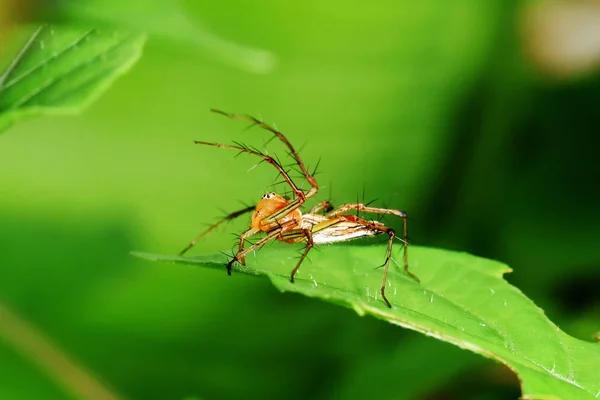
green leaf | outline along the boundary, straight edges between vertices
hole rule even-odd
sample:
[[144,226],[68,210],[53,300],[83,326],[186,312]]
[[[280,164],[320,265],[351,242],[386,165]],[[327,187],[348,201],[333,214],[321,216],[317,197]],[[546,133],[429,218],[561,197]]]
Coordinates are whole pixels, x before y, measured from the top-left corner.
[[178,43],[194,45],[219,59],[223,62],[248,72],[264,74],[272,72],[276,63],[276,57],[274,53],[265,49],[257,48],[230,40],[211,30],[207,25],[197,18],[193,18],[178,2],[169,0],[130,0],[126,2],[119,0],[98,0],[78,1],[69,0],[61,2],[62,7],[54,10],[59,16],[95,24],[112,24],[129,27],[147,32],[154,36],[166,38]]
[[79,111],[103,92],[119,76],[128,70],[140,56],[145,39],[145,34],[64,26],[45,25],[35,29],[31,28],[19,35],[22,45],[15,54],[1,54],[3,60],[10,60],[0,78],[0,130],[4,129],[19,118],[28,115],[50,113],[73,113]]
[[[311,259],[302,266],[294,284],[289,281],[289,274],[297,261],[296,254],[286,246],[273,246],[257,253],[256,257],[247,258],[248,267],[235,266],[233,271],[253,275],[267,275],[279,290],[299,293],[352,308],[360,315],[369,314],[394,324],[420,332],[501,362],[515,372],[522,382],[523,397],[527,399],[600,399],[600,345],[579,340],[567,335],[546,318],[543,311],[517,289],[506,282],[502,277],[510,268],[499,262],[477,257],[469,254],[422,247],[411,247],[409,257],[412,271],[421,278],[421,283],[416,283],[395,266],[391,266],[386,293],[393,306],[390,310],[381,299],[378,292],[383,270],[374,268],[382,263],[385,253],[385,245],[365,247],[345,246],[323,246],[309,255]],[[180,263],[224,270],[225,255],[182,257],[134,252],[136,256],[150,260]],[[400,249],[395,249],[394,258],[401,259]]]

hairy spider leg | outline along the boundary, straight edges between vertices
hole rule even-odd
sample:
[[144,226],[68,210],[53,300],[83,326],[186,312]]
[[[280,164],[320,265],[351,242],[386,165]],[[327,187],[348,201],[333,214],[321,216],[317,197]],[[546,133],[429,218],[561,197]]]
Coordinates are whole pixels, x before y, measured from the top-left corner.
[[[393,242],[396,235],[394,230],[378,223],[371,222],[355,216],[348,216],[340,215],[333,220],[337,222],[328,226],[329,229],[333,225],[341,223],[345,221],[348,222],[353,222],[361,226],[365,229],[372,231],[376,231],[385,233],[389,236],[385,260],[383,264],[379,266],[384,268],[380,292],[384,301],[389,308],[392,308],[391,304],[385,294],[389,264],[392,252]],[[410,275],[414,277],[411,273]],[[405,248],[406,250],[406,243]]]
[[315,226],[313,226],[308,228],[290,229],[281,233],[277,239],[284,242],[289,243],[294,243],[307,242],[306,246],[298,262],[292,271],[290,275],[290,282],[294,283],[295,276],[301,265],[308,253],[314,246],[313,233]]
[[268,232],[266,236],[258,241],[247,248],[240,251],[227,263],[227,269],[228,275],[231,275],[232,266],[236,261],[240,261],[242,259],[248,254],[255,250],[259,249],[261,247],[266,243],[280,236],[282,232],[285,227],[281,227],[273,230]]
[[[250,228],[241,234],[239,238],[238,246],[238,250],[237,254],[243,252],[244,248],[245,241],[251,236],[252,236],[260,232],[260,230],[256,228]],[[244,267],[245,265],[245,259],[246,258],[242,257],[237,260],[243,265]],[[230,276],[230,269],[228,269],[228,273]]]
[[232,213],[226,216],[222,219],[208,228],[191,241],[179,254],[181,256],[183,255],[197,243],[201,239],[210,232],[225,222],[232,220],[238,217],[254,210],[256,206],[250,206]]
[[[315,242],[314,236],[329,231],[336,230],[334,237],[340,238],[339,242],[365,236],[371,236],[381,231],[380,228],[372,228],[378,225],[354,216],[340,216],[329,219],[323,216],[308,214],[304,214],[302,228],[296,228],[283,230],[277,240],[289,243],[296,243],[307,242],[307,246],[302,256],[290,275],[290,281],[294,282],[295,275],[310,249],[314,246]],[[320,239],[322,243],[327,243],[327,240]],[[344,235],[348,239],[343,239]],[[338,226],[341,224],[345,226]]]
[[313,175],[308,170],[302,161],[298,153],[288,140],[281,132],[260,120],[254,117],[247,115],[240,115],[229,113],[215,109],[211,109],[211,111],[220,114],[229,118],[251,122],[272,133],[285,145],[301,170],[304,176],[311,186],[311,188],[308,193],[300,195],[301,194],[295,193],[300,197],[310,198],[318,192],[318,185]]
[[308,214],[319,214],[323,212],[328,212],[334,209],[333,205],[328,201],[324,201],[317,204],[312,208],[308,211]]
[[274,166],[283,177],[290,186],[293,192],[299,197],[305,198],[304,192],[300,189],[297,186],[291,179],[287,173],[281,165],[272,157],[259,151],[250,148],[245,146],[216,143],[200,141],[194,141],[195,144],[200,144],[220,148],[224,148],[237,150],[241,153],[253,154],[261,158],[265,161]]
[[310,250],[314,245],[312,233],[311,229],[301,229],[307,243],[303,253],[300,258],[297,264],[292,271],[290,275],[290,281],[294,284],[294,278],[302,263]]
[[193,143],[222,148],[235,149],[242,153],[246,153],[256,155],[275,167],[284,178],[298,197],[291,201],[288,201],[283,207],[279,208],[272,213],[263,217],[263,220],[267,223],[276,223],[277,220],[297,209],[304,203],[307,197],[302,190],[298,188],[281,165],[272,157],[255,150],[245,147],[233,145],[216,143],[212,143],[200,141],[196,141]]
[[[385,290],[387,279],[389,263],[391,257],[392,251],[393,242],[395,235],[394,230],[386,227],[379,227],[377,228],[388,234],[389,238],[388,240],[388,244],[385,261],[383,265],[384,269],[382,284],[380,291],[382,297],[389,308],[392,308],[391,304],[385,295]],[[412,274],[409,274],[415,278]],[[405,248],[406,250],[406,243]]]
[[[331,233],[319,239],[323,243],[350,240],[366,236],[372,236],[378,233],[384,233],[388,235],[388,245],[384,262],[381,266],[384,270],[380,292],[383,299],[387,306],[391,309],[391,304],[385,294],[389,264],[391,257],[394,239],[396,238],[396,234],[394,230],[374,221],[368,221],[354,215],[341,215],[322,220],[328,216],[319,216],[304,214],[304,221],[315,224],[309,228],[299,229],[291,229],[282,233],[278,240],[284,241],[288,243],[299,243],[307,240],[306,230],[310,228],[310,245],[307,246],[300,260],[292,272],[289,281],[294,282],[294,277],[309,250],[313,247],[315,240],[315,236],[319,237],[319,233]],[[418,278],[409,272],[410,276],[418,280]]]
[[420,279],[415,275],[409,271],[408,258],[408,248],[407,225],[407,214],[401,211],[397,210],[365,206],[364,204],[358,203],[354,204],[349,204],[343,205],[324,215],[330,217],[338,216],[352,210],[356,210],[370,213],[394,215],[403,219],[403,230],[402,239],[404,251],[403,256],[404,272],[416,281],[420,283]]
[[267,217],[271,222],[292,211],[298,208],[309,198],[313,197],[318,192],[318,185],[313,175],[308,170],[295,149],[283,133],[260,120],[254,117],[246,115],[241,115],[230,113],[215,109],[211,109],[211,111],[229,118],[250,122],[274,134],[288,149],[290,154],[294,159],[301,170],[302,174],[311,186],[311,189],[306,193],[299,189],[292,181],[287,172],[283,169],[281,165],[271,158],[271,162],[264,157],[270,157],[257,151],[245,151],[245,152],[254,154],[262,158],[276,167],[285,180],[292,188],[297,198],[290,201],[288,205],[272,215]]

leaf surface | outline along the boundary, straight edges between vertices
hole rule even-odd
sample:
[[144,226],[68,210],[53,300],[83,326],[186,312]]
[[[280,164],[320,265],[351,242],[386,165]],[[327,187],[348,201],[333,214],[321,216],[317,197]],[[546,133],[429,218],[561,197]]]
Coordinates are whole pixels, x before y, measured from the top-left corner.
[[[385,246],[324,246],[310,254],[311,260],[302,266],[294,284],[289,281],[289,274],[298,259],[289,247],[274,245],[247,259],[247,267],[235,266],[233,271],[253,275],[267,275],[279,290],[299,293],[352,308],[360,315],[371,315],[397,325],[420,332],[501,362],[517,374],[522,384],[523,397],[527,399],[592,399],[600,397],[600,346],[573,338],[563,332],[546,317],[543,311],[516,288],[503,280],[503,274],[511,271],[509,267],[499,262],[463,253],[430,248],[410,247],[411,270],[420,277],[422,283],[416,283],[392,263],[386,293],[394,308],[389,309],[380,298],[379,291],[383,271],[375,268],[384,260]],[[226,255],[183,257],[134,252],[136,256],[156,261],[180,263],[224,270]],[[401,260],[400,246],[396,246],[394,259]]]
[[128,70],[140,56],[146,36],[142,33],[122,32],[112,30],[92,29],[68,26],[45,25],[41,27],[24,29],[16,39],[20,44],[14,53],[2,54],[4,69],[0,78],[0,130],[26,115],[50,113],[71,113],[79,111],[98,96],[119,76]]

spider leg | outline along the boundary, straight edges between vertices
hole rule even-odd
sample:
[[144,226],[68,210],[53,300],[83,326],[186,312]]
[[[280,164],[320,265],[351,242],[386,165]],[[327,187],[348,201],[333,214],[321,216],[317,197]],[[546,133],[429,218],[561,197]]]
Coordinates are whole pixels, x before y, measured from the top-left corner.
[[255,206],[250,206],[232,213],[226,216],[222,219],[208,228],[191,241],[178,255],[182,256],[190,249],[201,239],[207,234],[225,222],[232,220],[251,211],[255,210]]
[[294,284],[294,278],[302,263],[306,257],[311,248],[315,247],[314,246],[312,231],[315,227],[315,225],[309,229],[300,229],[296,228],[283,231],[278,239],[287,243],[296,243],[305,242],[307,243],[302,255],[301,255],[300,259],[292,271],[290,275],[290,281]]
[[334,209],[333,205],[328,201],[324,201],[317,204],[307,212],[310,214],[318,214],[324,212],[328,212]]
[[[372,223],[368,221],[357,218],[357,221],[366,227],[373,230],[377,230],[387,234],[389,238],[388,240],[388,244],[384,263],[380,266],[384,268],[384,270],[380,292],[383,299],[388,307],[392,308],[391,304],[387,298],[385,294],[388,272],[389,264],[391,257],[393,245],[393,242],[396,236],[396,234],[394,230],[390,228],[376,224]],[[406,273],[418,282],[420,281],[415,275],[408,271],[408,265],[406,255],[407,244],[408,243],[404,242],[404,246],[405,264],[404,268]]]
[[[266,243],[276,238],[281,234],[281,227],[268,232],[266,236],[250,246],[248,248],[240,250],[238,252],[227,264],[227,269],[228,275],[231,275],[232,266],[236,261],[241,263],[245,256],[255,250],[261,247]],[[250,231],[244,232],[246,233]]]
[[[315,226],[315,230],[317,229],[322,230],[345,221],[355,222],[360,227],[374,231],[378,231],[388,234],[389,239],[384,263],[381,266],[384,270],[380,292],[384,301],[389,308],[392,308],[391,304],[385,294],[385,290],[387,281],[389,262],[391,258],[393,242],[396,235],[393,229],[353,216],[338,216],[329,221],[324,222]],[[410,273],[408,274],[415,278],[417,277]],[[320,225],[324,226],[322,229]]]
[[285,216],[301,206],[305,202],[308,195],[298,188],[284,169],[277,160],[270,156],[244,146],[205,142],[201,141],[195,141],[196,144],[201,144],[219,148],[226,148],[238,150],[240,153],[244,153],[256,155],[275,167],[284,178],[287,183],[289,184],[296,196],[293,200],[283,207],[262,219],[267,223],[272,223]]
[[[385,290],[387,278],[389,263],[391,256],[392,249],[394,237],[395,237],[395,233],[393,229],[386,228],[386,232],[389,236],[388,244],[385,261],[383,265],[384,271],[382,281],[382,285],[380,291],[382,297],[388,307],[392,308],[391,304],[385,295]],[[405,247],[406,249],[406,244]]]
[[260,120],[254,117],[245,115],[240,115],[229,113],[211,108],[211,111],[225,116],[229,118],[234,119],[252,122],[252,123],[261,127],[273,133],[287,148],[301,170],[304,176],[311,186],[311,188],[308,193],[305,194],[306,198],[310,198],[316,194],[318,190],[318,185],[313,175],[308,170],[302,161],[298,153],[288,140],[281,132]]
[[405,219],[408,216],[404,212],[397,210],[382,208],[372,207],[365,205],[361,203],[356,203],[352,204],[346,204],[339,207],[327,213],[326,216],[331,217],[341,215],[353,210],[356,210],[370,213],[395,215]]
[[[382,266],[384,270],[380,292],[384,301],[389,308],[393,307],[385,295],[389,263],[391,258],[393,243],[395,236],[395,231],[390,228],[364,220],[354,216],[338,216],[317,224],[308,229],[291,229],[281,233],[279,239],[288,243],[296,243],[306,241],[307,245],[298,263],[292,272],[289,280],[294,283],[294,277],[304,259],[310,250],[314,246],[313,235],[323,231],[341,229],[337,232],[343,235],[343,231],[354,232],[361,230],[376,231],[386,233],[389,237],[385,260]],[[351,224],[344,227],[342,224]]]
[[[257,228],[251,228],[241,234],[239,238],[238,249],[238,253],[239,253],[243,252],[244,248],[245,241],[246,241],[248,237],[252,236],[260,232],[261,231]],[[245,258],[241,257],[238,261],[244,266],[245,266]]]
[[302,263],[306,257],[311,248],[314,246],[311,229],[302,229],[302,232],[307,243],[304,251],[300,258],[300,259],[295,267],[292,271],[290,276],[290,280],[293,284],[294,282],[294,278]]
[[265,161],[274,166],[283,177],[290,186],[292,190],[296,196],[302,199],[302,202],[305,202],[306,196],[302,190],[292,181],[289,175],[277,160],[272,157],[257,150],[247,147],[243,145],[234,145],[215,143],[200,141],[194,141],[195,144],[199,144],[206,145],[219,148],[225,148],[237,150],[241,153],[245,153],[255,155],[261,158]]
[[407,213],[398,210],[370,207],[360,203],[350,204],[343,205],[324,215],[330,217],[339,216],[351,210],[356,210],[370,213],[394,215],[403,219],[403,227],[402,240],[404,249],[403,258],[404,269],[405,273],[418,282],[421,280],[415,275],[409,271],[408,258],[408,248],[407,225]]

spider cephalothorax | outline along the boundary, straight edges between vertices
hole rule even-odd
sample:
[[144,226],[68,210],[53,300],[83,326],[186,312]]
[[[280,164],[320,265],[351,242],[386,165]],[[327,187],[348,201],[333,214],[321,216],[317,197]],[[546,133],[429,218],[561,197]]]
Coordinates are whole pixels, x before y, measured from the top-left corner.
[[279,226],[296,226],[300,223],[302,215],[300,209],[293,210],[274,221],[264,218],[284,208],[289,205],[289,200],[273,192],[265,194],[259,201],[256,206],[250,225],[251,229],[257,229],[263,232],[268,232]]
[[[394,239],[399,239],[404,245],[404,271],[415,280],[419,281],[417,277],[408,270],[408,263],[406,214],[399,210],[371,207],[360,203],[348,204],[335,208],[327,201],[319,203],[303,214],[299,208],[318,192],[318,185],[313,175],[307,169],[294,148],[282,133],[254,117],[226,113],[218,110],[212,111],[234,119],[248,121],[273,133],[289,149],[289,154],[293,157],[303,176],[312,187],[306,193],[294,183],[285,169],[274,158],[255,149],[242,145],[233,145],[196,141],[195,143],[216,147],[233,149],[257,156],[275,167],[290,187],[294,195],[291,200],[273,192],[265,193],[255,206],[248,207],[230,214],[209,228],[197,237],[179,254],[182,255],[194,246],[196,242],[209,232],[224,222],[245,214],[254,211],[249,229],[240,235],[237,254],[227,263],[227,271],[231,275],[231,267],[236,261],[245,266],[245,256],[273,239],[288,243],[307,243],[299,261],[291,273],[290,280],[294,283],[294,277],[310,249],[316,244],[340,242],[384,233],[388,235],[388,243],[380,292],[387,306],[391,308],[391,304],[385,295],[388,268]],[[395,215],[403,219],[402,238],[397,238],[395,231],[378,221],[366,220],[354,215],[345,215],[351,211],[358,211],[370,213]],[[259,233],[265,233],[264,237],[246,248],[245,243],[248,238]]]

